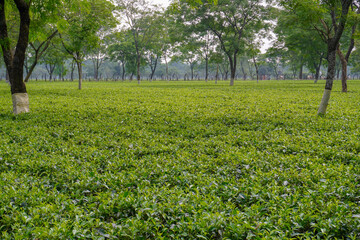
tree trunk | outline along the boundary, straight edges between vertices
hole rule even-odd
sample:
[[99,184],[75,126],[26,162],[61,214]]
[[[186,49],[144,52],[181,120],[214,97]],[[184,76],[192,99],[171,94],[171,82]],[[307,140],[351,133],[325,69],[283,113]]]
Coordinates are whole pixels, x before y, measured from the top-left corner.
[[37,64],[38,60],[36,58],[36,56],[34,62],[29,69],[25,78],[24,82],[28,82]]
[[140,55],[138,55],[137,60],[137,80],[139,85],[141,81],[140,70],[140,59],[141,61]]
[[82,66],[81,62],[76,61],[78,62],[76,62],[78,70],[79,82],[78,89],[81,90],[82,88]]
[[319,79],[320,75],[320,67],[316,67],[316,70],[314,83],[317,83]]
[[55,64],[46,64],[45,66],[47,71],[49,75],[49,81],[52,81],[53,77],[53,73],[55,69]]
[[167,58],[165,58],[166,68],[166,80],[169,80],[168,75],[168,65]]
[[323,54],[321,57],[318,65],[315,64],[316,73],[315,74],[315,79],[314,83],[317,83],[320,77],[320,72],[323,58]]
[[64,70],[63,63],[61,65],[61,70],[59,75],[59,79],[63,81],[64,81],[63,74]]
[[71,75],[70,76],[72,82],[74,79],[74,75],[75,65],[75,61],[72,61],[71,66]]
[[341,65],[341,69],[342,73],[341,77],[342,85],[342,92],[347,92],[347,62],[344,55],[343,54],[340,49],[340,46],[338,46],[337,49],[337,53],[340,59]]
[[334,78],[335,77],[336,65],[336,46],[333,50],[330,45],[329,47],[328,45],[328,65],[326,82],[325,89],[320,105],[318,111],[318,115],[324,115],[326,114],[326,110],[329,102],[330,96],[332,90]]
[[240,61],[241,68],[243,75],[243,80],[245,81],[247,79],[247,75],[244,68],[243,63],[244,62]]
[[208,82],[208,57],[206,57],[205,60],[205,82]]
[[98,71],[99,67],[98,64],[98,59],[94,59],[93,61],[94,71],[94,80],[97,81],[98,81]]
[[29,112],[29,100],[25,84],[23,80],[24,65],[25,61],[26,50],[28,45],[29,39],[30,16],[29,14],[30,4],[26,1],[21,0],[15,1],[15,3],[20,15],[20,27],[18,39],[14,54],[11,48],[10,43],[8,41],[8,36],[7,25],[5,15],[5,0],[0,0],[0,42],[4,58],[5,64],[9,74],[9,79],[11,86],[11,90],[13,106],[13,111],[15,115],[20,113]]
[[6,82],[10,84],[11,86],[10,80],[9,73],[6,67],[6,74],[5,72],[6,77],[5,75],[6,81]]
[[126,63],[122,62],[122,81],[126,80],[125,79],[125,64]]
[[[52,39],[57,35],[58,31],[59,30],[55,30],[47,39],[40,44],[38,48],[35,47],[33,43],[30,43],[30,45],[34,50],[35,52],[34,61],[30,68],[27,72],[27,74],[24,80],[24,82],[28,82],[28,81],[32,74],[40,58],[48,48],[50,45]],[[42,51],[41,49],[42,47]]]
[[152,80],[157,67],[158,57],[159,59],[158,55],[155,60],[154,67],[151,63],[150,69],[151,68],[150,80]]
[[230,54],[228,57],[229,57],[230,69],[231,78],[230,81],[230,86],[234,86],[236,71],[236,63],[237,65],[236,58],[237,60],[236,55],[236,53],[234,53],[234,57],[233,59]]
[[299,80],[302,80],[303,78],[303,63],[301,62],[299,76]]
[[219,76],[219,64],[217,64],[217,67],[215,80],[215,84],[217,84]]
[[256,72],[257,82],[258,84],[259,82],[259,71],[257,63],[255,57],[253,57],[253,60]]
[[191,70],[191,80],[193,80],[194,76],[194,65],[192,64],[190,64]]

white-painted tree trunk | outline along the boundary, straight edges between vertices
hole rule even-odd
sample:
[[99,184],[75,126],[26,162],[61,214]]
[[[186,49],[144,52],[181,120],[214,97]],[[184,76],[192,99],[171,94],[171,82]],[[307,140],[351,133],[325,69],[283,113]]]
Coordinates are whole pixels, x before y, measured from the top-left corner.
[[27,93],[14,93],[16,94],[12,94],[13,110],[14,114],[17,115],[21,113],[26,113],[30,111],[29,108],[29,98]]
[[332,90],[325,89],[321,102],[319,106],[318,113],[318,115],[325,115],[326,113],[327,105],[328,107],[331,91]]

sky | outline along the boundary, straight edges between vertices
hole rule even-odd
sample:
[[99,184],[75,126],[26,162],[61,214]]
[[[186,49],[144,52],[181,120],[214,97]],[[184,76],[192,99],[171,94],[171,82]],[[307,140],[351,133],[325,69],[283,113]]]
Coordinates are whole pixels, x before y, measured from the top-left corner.
[[150,0],[150,2],[152,2],[156,4],[162,5],[162,6],[166,7],[170,4],[170,0]]

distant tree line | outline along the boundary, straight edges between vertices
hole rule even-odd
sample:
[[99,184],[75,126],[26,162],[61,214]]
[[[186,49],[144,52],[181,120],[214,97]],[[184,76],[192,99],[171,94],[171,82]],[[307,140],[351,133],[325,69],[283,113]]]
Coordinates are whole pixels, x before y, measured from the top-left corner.
[[[81,90],[83,79],[92,81],[109,80],[135,80],[139,83],[144,80],[228,80],[232,86],[236,79],[248,80],[289,79],[313,79],[315,83],[322,77],[327,79],[326,89],[331,91],[334,78],[342,78],[343,93],[347,91],[347,77],[358,77],[360,70],[360,54],[358,38],[360,3],[356,0],[324,1],[278,0],[234,0],[202,1],[178,0],[174,1],[166,9],[143,0],[56,0],[52,1],[0,0],[0,42],[4,58],[1,62],[0,78],[10,81],[12,94],[21,94],[27,98],[25,82],[42,79],[49,81],[77,80]],[[265,52],[264,44],[270,45]]]

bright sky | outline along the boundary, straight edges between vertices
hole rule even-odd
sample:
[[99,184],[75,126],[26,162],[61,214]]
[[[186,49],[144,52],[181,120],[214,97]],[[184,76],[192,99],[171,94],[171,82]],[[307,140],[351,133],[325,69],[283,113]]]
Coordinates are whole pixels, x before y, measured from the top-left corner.
[[151,0],[149,1],[155,4],[158,4],[163,6],[166,7],[170,4],[170,0]]

